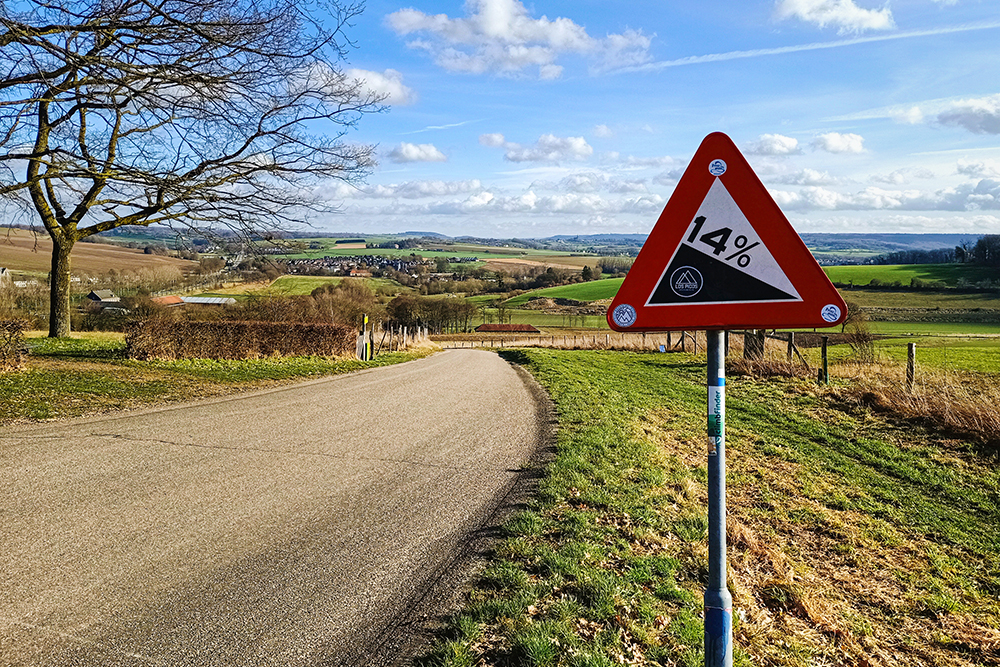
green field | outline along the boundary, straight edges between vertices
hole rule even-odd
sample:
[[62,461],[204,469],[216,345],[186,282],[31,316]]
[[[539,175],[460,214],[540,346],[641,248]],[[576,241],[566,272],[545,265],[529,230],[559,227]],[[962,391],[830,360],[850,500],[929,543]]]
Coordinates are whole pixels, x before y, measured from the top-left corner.
[[[517,258],[535,262],[572,263],[582,263],[578,253],[531,249],[478,246],[469,244],[439,244],[429,243],[420,248],[376,248],[354,249],[336,247],[333,239],[321,238],[299,240],[307,244],[311,242],[322,244],[323,248],[306,250],[281,256],[282,259],[303,259],[330,256],[370,256],[403,257],[418,255],[428,259],[462,257],[475,257],[482,261],[488,261],[492,259]],[[588,263],[593,263],[596,257],[587,258]]]
[[868,327],[875,333],[893,335],[945,335],[949,334],[970,335],[983,335],[1000,334],[1000,324],[970,323],[924,322],[869,322]]
[[613,298],[623,282],[624,278],[613,278],[540,289],[525,293],[507,301],[507,305],[514,308],[524,305],[530,299],[535,297],[571,299],[581,301],[593,301]]
[[823,267],[831,281],[837,283],[860,285],[867,285],[873,280],[878,280],[889,285],[897,281],[904,286],[908,286],[913,279],[941,283],[950,286],[956,286],[961,280],[973,285],[985,280],[994,281],[1000,279],[1000,273],[996,269],[968,264],[928,264],[926,265],[856,265]]

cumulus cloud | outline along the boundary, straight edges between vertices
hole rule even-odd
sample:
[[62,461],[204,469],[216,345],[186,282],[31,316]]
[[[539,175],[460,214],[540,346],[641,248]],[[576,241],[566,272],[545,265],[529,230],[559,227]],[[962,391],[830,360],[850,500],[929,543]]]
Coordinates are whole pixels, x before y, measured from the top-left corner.
[[965,100],[954,103],[946,110],[937,116],[938,122],[947,125],[961,127],[975,134],[1000,134],[1000,94],[982,98]]
[[502,147],[505,142],[505,138],[503,134],[499,133],[489,133],[480,135],[479,139],[479,143],[488,147]]
[[415,92],[403,84],[403,77],[401,73],[392,69],[386,69],[383,73],[353,68],[345,70],[345,75],[350,78],[362,81],[369,90],[380,96],[385,95],[387,104],[404,106],[416,102],[416,96]]
[[780,207],[789,210],[856,210],[970,211],[989,210],[1000,210],[1000,179],[983,179],[977,182],[930,192],[913,189],[889,189],[871,186],[854,193],[843,193],[824,187],[805,187],[797,191],[770,190],[771,194]]
[[483,134],[479,139],[481,144],[492,147],[505,147],[505,159],[514,162],[540,162],[557,163],[567,161],[580,161],[585,160],[593,154],[593,149],[583,137],[558,137],[552,134],[543,134],[535,144],[526,146],[512,142],[506,142],[502,134]]
[[895,122],[912,125],[921,124],[924,120],[924,113],[918,106],[914,106],[907,109],[897,109],[890,112],[890,116]]
[[545,196],[539,195],[532,190],[516,195],[506,195],[484,190],[470,195],[466,198],[424,203],[397,201],[365,212],[383,215],[404,215],[409,217],[423,215],[513,214],[550,216],[561,215],[584,216],[635,213],[646,215],[660,212],[666,201],[658,195],[650,194],[611,198],[595,193],[561,193]]
[[861,153],[865,150],[863,145],[864,139],[859,135],[851,133],[845,134],[833,132],[819,135],[814,138],[812,144],[815,149],[833,153]]
[[793,173],[782,174],[773,179],[777,183],[792,185],[812,186],[823,185],[834,185],[839,181],[827,172],[821,172],[810,168],[806,168]]
[[824,28],[828,25],[838,28],[838,34],[859,33],[868,30],[887,30],[895,27],[891,11],[887,6],[880,9],[865,9],[859,6],[852,0],[778,0],[775,6],[775,15],[780,20],[794,18]]
[[915,168],[906,167],[896,170],[888,174],[877,174],[870,177],[870,181],[899,186],[910,182],[915,179],[928,179],[935,178],[935,174],[931,170],[924,168]]
[[956,173],[978,179],[991,179],[1000,178],[1000,163],[994,160],[978,161],[979,162],[961,161],[957,164]]
[[602,39],[591,37],[584,28],[566,17],[533,19],[520,0],[466,0],[467,15],[462,18],[452,18],[444,14],[430,15],[412,8],[402,9],[386,16],[387,25],[400,36],[421,35],[423,39],[413,39],[408,44],[411,48],[427,51],[438,65],[449,71],[479,74],[517,75],[531,68],[536,68],[540,79],[553,79],[561,76],[563,67],[555,62],[563,54],[579,54],[588,56],[598,62],[598,69],[636,65],[648,61],[649,38],[637,31],[629,30],[620,34],[611,34]]
[[599,124],[594,127],[593,132],[596,137],[603,138],[607,138],[613,136],[613,132],[610,127],[604,124]]
[[399,146],[395,147],[388,155],[389,159],[396,163],[425,162],[442,162],[447,161],[447,157],[438,149],[433,144],[415,144],[406,142],[402,142]]
[[772,156],[796,154],[801,152],[797,139],[777,134],[763,134],[749,147],[748,153],[758,155],[768,155]]

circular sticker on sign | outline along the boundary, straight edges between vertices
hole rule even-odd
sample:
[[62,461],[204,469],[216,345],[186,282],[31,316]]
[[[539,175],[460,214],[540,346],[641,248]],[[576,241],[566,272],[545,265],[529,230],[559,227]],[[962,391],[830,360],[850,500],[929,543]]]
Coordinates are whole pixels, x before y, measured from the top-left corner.
[[671,290],[680,297],[687,298],[695,296],[702,288],[704,284],[704,278],[698,269],[690,266],[682,266],[677,269],[671,274],[670,283]]
[[634,324],[637,318],[636,310],[630,305],[626,304],[621,304],[613,310],[613,319],[616,324],[621,327],[626,328]]
[[721,176],[727,170],[727,166],[724,160],[718,159],[714,159],[709,165],[709,171],[712,175],[717,176]]
[[838,321],[841,316],[841,310],[837,305],[829,304],[824,307],[821,312],[821,315],[824,321],[832,323]]

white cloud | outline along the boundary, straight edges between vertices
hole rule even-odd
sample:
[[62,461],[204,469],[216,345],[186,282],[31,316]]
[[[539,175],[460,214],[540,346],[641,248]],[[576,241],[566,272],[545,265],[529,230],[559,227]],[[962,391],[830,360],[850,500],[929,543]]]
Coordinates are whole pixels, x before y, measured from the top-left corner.
[[861,32],[867,30],[887,30],[895,27],[891,11],[887,6],[880,9],[865,9],[860,7],[852,0],[778,0],[775,6],[776,17],[781,20],[793,18],[825,28],[828,24],[837,28],[840,34]]
[[500,133],[489,133],[487,134],[483,134],[479,136],[479,143],[485,146],[492,147],[500,147],[504,145],[505,141],[504,135]]
[[983,178],[990,179],[1000,178],[1000,163],[994,160],[987,160],[978,162],[960,161],[957,166],[956,170],[958,174],[968,176],[972,178],[983,179]]
[[416,199],[428,197],[435,197],[452,196],[463,193],[476,192],[483,190],[481,182],[477,179],[463,181],[443,181],[439,180],[417,181],[411,181],[398,184],[372,186],[361,190],[360,196],[372,198],[395,198]]
[[861,153],[865,150],[863,145],[864,139],[859,135],[851,133],[844,134],[832,132],[819,135],[815,137],[812,143],[813,147],[817,149],[832,153]]
[[395,147],[388,155],[389,159],[396,163],[423,162],[442,162],[447,161],[447,157],[438,149],[433,144],[415,144],[406,142],[402,142],[399,146]]
[[363,82],[368,89],[379,95],[386,95],[387,104],[404,106],[416,102],[416,95],[414,91],[403,84],[403,75],[396,70],[387,69],[382,73],[354,68],[345,70],[346,76]]
[[556,163],[569,160],[576,161],[587,160],[593,153],[593,149],[583,137],[558,137],[552,134],[543,134],[534,145],[526,146],[511,142],[505,142],[502,134],[480,135],[480,143],[493,147],[503,146],[506,150],[505,159],[514,162],[547,162]]
[[953,103],[950,108],[938,115],[937,119],[941,124],[961,127],[975,134],[1000,134],[1000,94],[982,98],[965,100]]
[[663,172],[653,178],[653,182],[660,185],[675,185],[681,178],[686,168],[684,167],[681,167]]
[[593,130],[594,136],[601,138],[607,138],[613,136],[613,132],[609,126],[604,124],[600,124],[595,126]]
[[891,111],[889,115],[897,123],[915,125],[924,122],[924,113],[918,106],[914,106],[907,109],[896,109]]
[[414,39],[407,44],[412,48],[427,51],[439,65],[449,71],[479,74],[488,72],[503,75],[517,75],[529,68],[537,68],[539,79],[552,79],[561,76],[563,67],[555,63],[561,55],[573,53],[587,55],[599,61],[599,69],[642,64],[648,60],[649,37],[632,30],[598,39],[589,36],[584,28],[567,18],[561,17],[551,20],[544,16],[534,20],[520,0],[466,0],[467,15],[463,18],[451,18],[444,14],[430,15],[412,8],[402,9],[386,16],[387,25],[400,36],[423,34],[427,39]]
[[801,152],[797,139],[777,134],[763,134],[749,147],[748,153],[758,155],[772,155],[770,156],[797,154]]
[[874,210],[953,211],[1000,210],[1000,180],[983,179],[976,183],[929,192],[913,189],[904,190],[869,187],[855,193],[842,193],[823,187],[805,187],[796,192],[776,190],[769,191],[780,207],[790,210],[853,210],[857,211]]
[[899,186],[910,182],[914,179],[932,179],[936,176],[933,172],[925,168],[905,167],[896,170],[888,174],[880,174],[872,175],[869,179],[873,182]]
[[833,185],[837,184],[838,180],[827,172],[820,172],[811,168],[806,168],[796,172],[782,174],[772,179],[778,183],[790,185],[814,186],[823,185]]

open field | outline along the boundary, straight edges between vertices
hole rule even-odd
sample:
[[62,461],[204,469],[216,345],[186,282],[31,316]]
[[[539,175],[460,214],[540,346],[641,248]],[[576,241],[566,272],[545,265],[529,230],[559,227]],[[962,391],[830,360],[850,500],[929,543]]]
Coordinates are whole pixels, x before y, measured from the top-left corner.
[[624,278],[613,278],[535,290],[511,299],[507,301],[507,305],[514,308],[524,305],[531,297],[560,298],[571,299],[581,301],[593,301],[609,299],[613,298],[623,282]]
[[[97,274],[106,272],[110,269],[121,270],[153,269],[163,267],[176,267],[185,272],[190,271],[197,267],[197,262],[156,255],[146,255],[140,250],[106,244],[88,243],[77,243],[73,249],[72,266],[74,272]],[[14,272],[44,276],[50,272],[52,243],[48,236],[36,236],[25,230],[7,228],[0,230],[0,266]]]
[[959,323],[937,322],[869,322],[868,326],[873,333],[892,335],[947,335],[951,334],[960,335],[993,335],[1000,334],[1000,323]]
[[983,308],[992,309],[1000,309],[1000,293],[989,291],[964,293],[926,290],[912,291],[873,290],[859,289],[840,289],[841,296],[847,301],[855,303],[862,307],[879,308],[924,308],[969,309]]
[[912,279],[942,283],[954,287],[961,279],[973,284],[986,280],[1000,280],[1000,273],[996,269],[968,264],[927,264],[925,265],[883,265],[829,266],[823,268],[832,282],[859,285],[867,285],[874,279],[890,284],[897,281],[904,285],[909,285]]
[[[840,664],[898,666],[996,664],[1000,659],[1000,607],[995,592],[1000,584],[1000,471],[957,439],[839,401],[835,391],[802,381],[732,377],[727,383],[729,588],[733,592],[735,664],[799,667]],[[506,525],[507,538],[446,635],[420,665],[563,665],[666,664],[699,667],[703,664],[701,611],[707,552],[704,359],[683,355],[527,350],[507,355],[530,370],[554,398],[560,424],[555,460],[542,474],[537,501]]]

